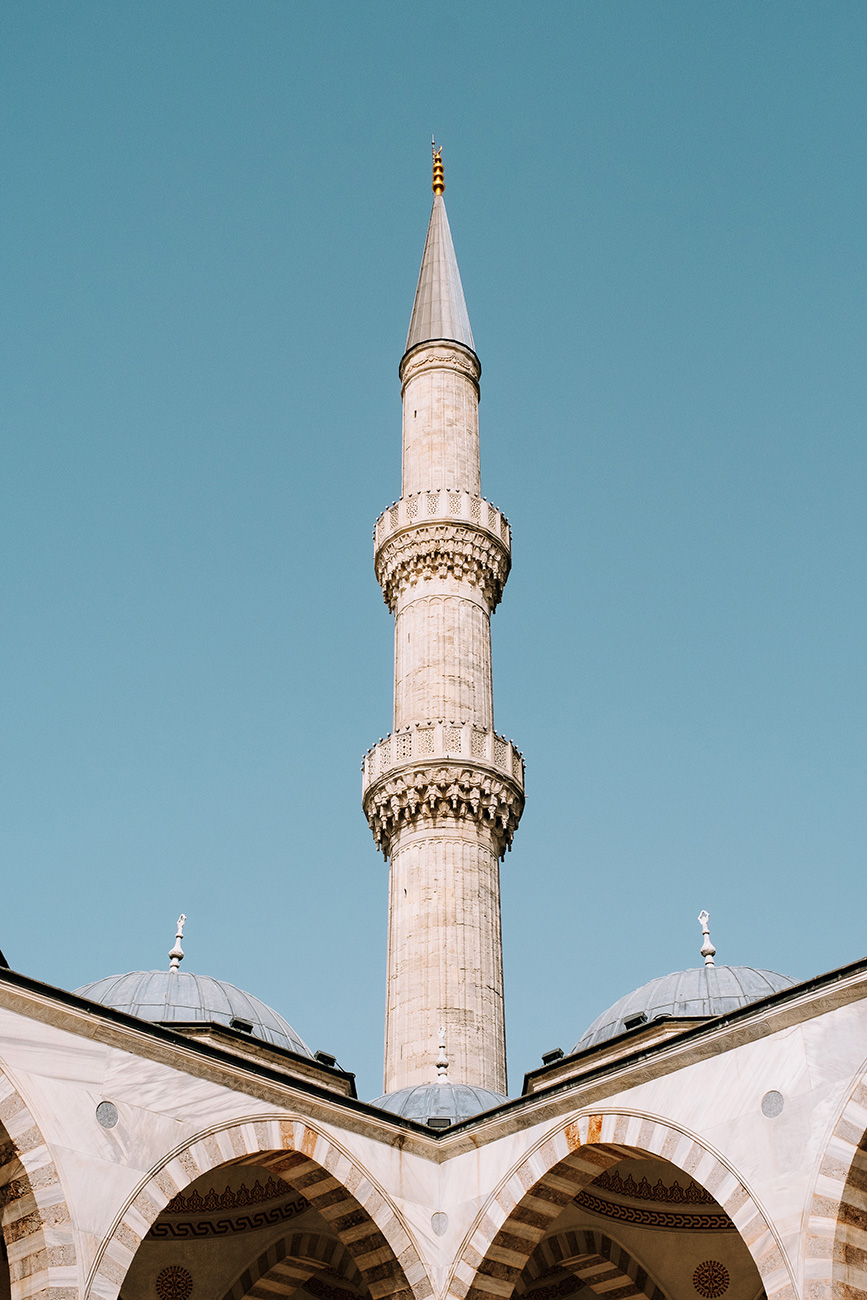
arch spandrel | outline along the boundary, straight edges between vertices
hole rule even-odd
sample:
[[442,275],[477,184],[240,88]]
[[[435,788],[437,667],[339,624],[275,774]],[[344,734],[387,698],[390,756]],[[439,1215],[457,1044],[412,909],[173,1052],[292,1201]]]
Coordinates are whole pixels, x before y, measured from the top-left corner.
[[707,1190],[728,1214],[754,1261],[769,1300],[795,1300],[798,1294],[792,1267],[771,1224],[752,1193],[722,1157],[685,1130],[646,1114],[600,1110],[567,1122],[546,1137],[504,1177],[485,1202],[463,1244],[449,1280],[449,1300],[506,1300],[511,1297],[531,1256],[563,1210],[599,1173],[626,1157],[644,1154],[663,1158]]
[[352,1258],[373,1300],[423,1300],[433,1292],[427,1274],[405,1225],[384,1192],[343,1148],[307,1121],[259,1117],[214,1128],[190,1140],[152,1169],[126,1204],[100,1248],[84,1290],[87,1300],[115,1300],[138,1250],[156,1219],[172,1199],[198,1178],[226,1166],[251,1163],[271,1170],[303,1195],[326,1222]]

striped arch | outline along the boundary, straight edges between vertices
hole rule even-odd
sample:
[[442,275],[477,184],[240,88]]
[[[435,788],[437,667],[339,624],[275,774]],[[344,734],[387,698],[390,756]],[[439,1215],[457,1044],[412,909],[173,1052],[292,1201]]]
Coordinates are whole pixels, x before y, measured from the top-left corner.
[[372,1300],[426,1300],[433,1290],[410,1237],[392,1207],[347,1152],[309,1124],[299,1120],[251,1118],[209,1130],[168,1156],[139,1187],[101,1248],[85,1292],[95,1300],[117,1300],[119,1289],[149,1228],[175,1194],[197,1178],[227,1164],[255,1164],[269,1169],[302,1193],[326,1221],[352,1257]]
[[685,1172],[708,1190],[728,1213],[755,1262],[769,1300],[795,1300],[796,1293],[789,1265],[767,1219],[741,1181],[720,1159],[689,1134],[663,1122],[638,1114],[608,1112],[591,1114],[567,1123],[540,1143],[494,1190],[476,1219],[450,1277],[449,1292],[452,1300],[509,1300],[533,1252],[570,1200],[602,1171],[625,1157],[640,1153],[661,1156]]
[[340,1242],[321,1234],[309,1233],[295,1233],[274,1243],[243,1272],[224,1296],[224,1300],[277,1300],[303,1285],[314,1275],[321,1272],[338,1279],[363,1292],[365,1288],[364,1281],[351,1255]]
[[[601,1300],[635,1300],[636,1296],[649,1300],[668,1300],[663,1292],[650,1278],[646,1271],[625,1249],[598,1230],[570,1230],[545,1239],[535,1248],[516,1288],[516,1296],[524,1295],[541,1277],[558,1270],[566,1270],[577,1279],[576,1290],[585,1285],[598,1294]],[[534,1290],[530,1298],[537,1297],[542,1300],[541,1290]]]
[[867,1086],[860,1081],[854,1089],[833,1130],[822,1158],[811,1204],[805,1246],[805,1291],[814,1300],[863,1300],[867,1295]]
[[8,1257],[12,1300],[33,1300],[38,1296],[48,1300],[76,1300],[78,1293],[76,1254],[70,1214],[56,1168],[44,1138],[26,1104],[6,1076],[0,1072],[0,1223]]

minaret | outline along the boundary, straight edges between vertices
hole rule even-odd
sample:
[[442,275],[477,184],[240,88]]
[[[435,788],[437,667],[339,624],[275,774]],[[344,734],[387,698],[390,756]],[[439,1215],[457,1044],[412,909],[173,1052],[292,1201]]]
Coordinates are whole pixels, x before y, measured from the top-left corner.
[[524,805],[522,755],[493,729],[490,617],[500,599],[510,566],[510,532],[507,519],[481,496],[478,418],[480,363],[476,354],[445,207],[442,152],[434,149],[434,199],[400,376],[403,402],[402,495],[378,518],[374,533],[376,575],[395,620],[394,732],[367,752],[363,766],[363,807],[376,841],[391,864],[387,972],[385,1091],[435,1080],[438,1030],[446,1029],[450,1080],[506,1092],[499,863],[510,844]]

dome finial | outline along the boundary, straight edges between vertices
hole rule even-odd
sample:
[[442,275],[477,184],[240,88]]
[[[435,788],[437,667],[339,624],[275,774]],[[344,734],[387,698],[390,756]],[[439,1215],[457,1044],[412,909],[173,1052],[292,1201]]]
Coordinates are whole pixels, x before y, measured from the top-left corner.
[[435,144],[435,140],[432,136],[433,174],[432,188],[435,195],[442,195],[445,188],[443,163],[442,162],[442,146],[438,149]]
[[440,1027],[439,1032],[438,1047],[439,1049],[436,1061],[437,1077],[437,1082],[441,1084],[448,1082],[448,1070],[449,1064],[448,1057],[446,1053],[446,1032],[444,1027]]
[[170,960],[170,971],[177,971],[181,962],[184,957],[184,953],[181,944],[185,924],[187,917],[182,913],[177,920],[177,930],[175,938],[175,943],[169,954]]
[[702,927],[703,943],[701,949],[701,954],[704,958],[706,966],[714,966],[714,958],[716,950],[710,939],[708,924],[709,920],[709,914],[705,909],[698,915],[698,920]]

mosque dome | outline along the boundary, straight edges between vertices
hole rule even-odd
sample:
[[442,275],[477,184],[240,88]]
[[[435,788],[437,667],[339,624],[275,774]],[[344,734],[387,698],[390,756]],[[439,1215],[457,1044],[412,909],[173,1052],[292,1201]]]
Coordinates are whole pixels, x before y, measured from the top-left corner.
[[702,967],[672,973],[652,980],[618,1000],[595,1020],[580,1038],[572,1052],[582,1051],[614,1038],[630,1029],[664,1016],[692,1019],[720,1016],[793,986],[797,981],[776,972],[749,967],[706,965]]
[[230,983],[179,969],[184,954],[181,944],[187,917],[183,913],[178,919],[174,947],[169,951],[170,965],[168,969],[132,972],[108,977],[75,989],[76,995],[150,1022],[162,1024],[216,1024],[241,1030],[262,1041],[310,1058],[314,1055],[288,1023],[280,1015],[257,998]]
[[246,1030],[255,1038],[306,1057],[313,1057],[310,1050],[291,1027],[280,1015],[257,998],[228,982],[175,969],[126,973],[108,977],[75,989],[77,995],[147,1021],[164,1024],[181,1023],[213,1023]]
[[429,1084],[419,1084],[388,1093],[375,1100],[370,1104],[397,1115],[434,1128],[449,1126],[504,1104],[509,1098],[499,1093],[485,1088],[455,1083],[445,1080],[439,1080]]

